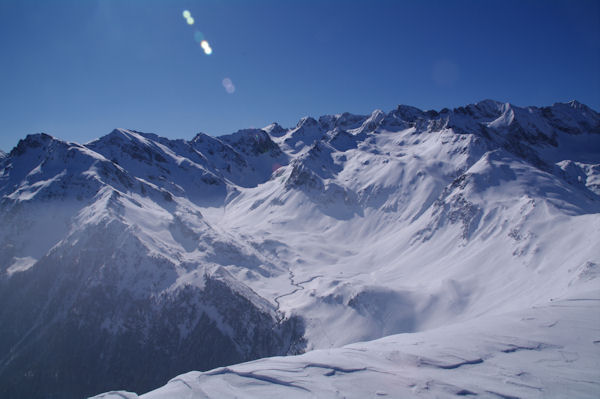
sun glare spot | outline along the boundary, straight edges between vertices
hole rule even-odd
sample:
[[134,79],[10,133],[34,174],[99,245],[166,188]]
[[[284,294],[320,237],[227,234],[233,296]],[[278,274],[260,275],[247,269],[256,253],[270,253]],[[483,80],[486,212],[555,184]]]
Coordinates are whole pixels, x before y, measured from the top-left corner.
[[194,23],[194,19],[193,17],[189,17],[188,19],[187,17],[187,24],[189,25],[193,25]]
[[184,10],[182,14],[184,18],[185,19],[189,19],[191,16],[191,14],[189,10]]

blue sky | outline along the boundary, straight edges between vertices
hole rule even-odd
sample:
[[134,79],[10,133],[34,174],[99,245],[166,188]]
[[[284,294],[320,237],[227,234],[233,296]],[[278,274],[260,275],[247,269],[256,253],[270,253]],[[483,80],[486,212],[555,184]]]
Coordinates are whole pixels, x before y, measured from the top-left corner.
[[[24,135],[42,131],[66,140],[86,142],[121,127],[156,133],[166,137],[190,139],[199,131],[214,135],[227,134],[246,127],[262,127],[274,121],[292,127],[303,116],[349,112],[366,114],[377,108],[388,111],[402,103],[428,109],[459,106],[489,98],[521,105],[544,105],[576,99],[600,110],[600,2],[580,0],[430,1],[276,0],[127,1],[107,0],[0,0],[0,148],[8,152]],[[193,37],[200,30],[214,51],[207,56]],[[187,8],[195,19],[194,25],[188,25],[181,13]],[[228,77],[236,88],[229,94],[222,83]]]

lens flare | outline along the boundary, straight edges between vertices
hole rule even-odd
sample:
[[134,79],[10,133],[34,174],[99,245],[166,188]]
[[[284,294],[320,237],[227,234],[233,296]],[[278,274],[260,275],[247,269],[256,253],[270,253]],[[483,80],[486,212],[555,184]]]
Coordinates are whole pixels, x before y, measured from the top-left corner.
[[227,93],[231,94],[235,92],[235,87],[231,79],[229,78],[224,78],[222,82],[223,86],[225,89]]
[[195,31],[194,35],[194,39],[197,43],[201,43],[204,39],[204,35],[199,31]]
[[[210,45],[204,38],[203,33],[198,30],[194,30],[194,40],[200,44],[205,54],[208,55],[212,54],[213,51]],[[195,21],[191,14],[190,10],[183,10],[182,15],[189,26],[194,25]]]
[[210,45],[206,40],[202,40],[200,44],[203,49],[205,53],[206,54],[208,55],[212,54],[212,49]]

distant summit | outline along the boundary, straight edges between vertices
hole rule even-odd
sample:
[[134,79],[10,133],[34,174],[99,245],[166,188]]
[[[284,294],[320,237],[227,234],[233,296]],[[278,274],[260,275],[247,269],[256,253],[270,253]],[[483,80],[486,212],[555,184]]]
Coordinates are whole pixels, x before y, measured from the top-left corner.
[[[8,154],[0,154],[0,367],[0,398],[81,398],[118,388],[142,393],[170,383],[145,397],[289,397],[454,396],[474,395],[507,397],[552,396],[592,397],[598,392],[597,335],[600,217],[600,113],[574,101],[545,107],[522,107],[490,100],[455,108],[425,111],[404,104],[388,112],[377,110],[368,115],[340,114],[304,118],[288,129],[274,123],[262,129],[245,129],[216,138],[201,132],[191,140],[171,140],[155,134],[120,128],[86,144],[67,142],[43,133],[27,136]],[[102,396],[135,398],[136,394],[124,392]],[[309,352],[299,357],[277,357]]]

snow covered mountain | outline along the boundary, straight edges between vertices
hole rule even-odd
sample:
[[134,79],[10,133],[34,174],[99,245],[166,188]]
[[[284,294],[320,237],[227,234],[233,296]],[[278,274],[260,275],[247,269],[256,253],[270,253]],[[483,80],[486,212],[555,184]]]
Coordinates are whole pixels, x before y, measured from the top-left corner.
[[[364,116],[347,114],[304,118],[290,130],[275,124],[216,138],[200,133],[191,141],[173,140],[121,128],[86,145],[65,142],[42,133],[24,138],[0,163],[0,396],[10,398],[82,397],[113,389],[147,392],[184,371],[215,369],[204,373],[189,373],[142,397],[217,397],[285,395],[347,397],[470,394],[518,396],[548,395],[554,389],[571,389],[581,397],[598,391],[600,355],[598,332],[600,328],[600,114],[579,102],[524,108],[488,100],[451,110],[424,111],[408,106]],[[511,385],[498,386],[492,377],[500,369],[513,372]],[[310,352],[298,357],[272,358],[228,368],[216,368],[254,359]],[[587,370],[577,382],[566,370]],[[537,364],[551,358],[552,368]],[[116,397],[136,396],[122,391]],[[397,380],[405,372],[412,376]]]

